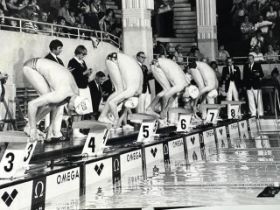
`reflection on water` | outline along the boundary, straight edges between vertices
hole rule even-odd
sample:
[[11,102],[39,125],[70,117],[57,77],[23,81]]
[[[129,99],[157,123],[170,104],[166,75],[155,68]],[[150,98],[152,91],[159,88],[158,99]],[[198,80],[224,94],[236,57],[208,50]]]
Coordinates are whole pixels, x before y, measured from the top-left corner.
[[[212,205],[273,204],[279,204],[280,200],[280,195],[276,195],[275,198],[257,198],[257,195],[268,185],[280,180],[280,153],[279,140],[274,138],[272,139],[267,136],[258,137],[253,140],[236,139],[229,142],[225,142],[221,148],[217,149],[213,143],[205,144],[203,149],[192,148],[186,156],[191,160],[185,160],[185,155],[182,151],[171,156],[169,165],[161,159],[154,162],[149,162],[146,167],[146,174],[140,169],[136,169],[126,172],[121,178],[121,187],[113,187],[109,182],[103,183],[93,184],[87,187],[86,194],[80,197],[78,201],[68,198],[68,204],[74,201],[73,208],[68,209],[90,208],[110,208],[149,207],[203,205]],[[61,198],[59,202],[54,200],[45,207],[56,207],[56,209],[67,209],[58,207],[61,201]],[[64,199],[69,196],[64,196]]]

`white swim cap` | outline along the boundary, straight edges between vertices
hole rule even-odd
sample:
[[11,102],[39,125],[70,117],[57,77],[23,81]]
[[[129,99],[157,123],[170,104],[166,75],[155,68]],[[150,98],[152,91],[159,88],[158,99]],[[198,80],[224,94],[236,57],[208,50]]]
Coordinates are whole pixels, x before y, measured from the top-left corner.
[[124,105],[127,109],[128,108],[132,109],[137,107],[138,103],[138,97],[132,97],[128,98],[124,103]]
[[198,88],[194,85],[191,85],[187,87],[186,86],[185,91],[183,95],[184,98],[189,98],[196,99],[198,97],[199,93],[199,92]]
[[91,106],[90,103],[89,99],[81,96],[77,96],[74,100],[74,103],[75,111],[78,115],[82,115],[87,114],[90,112],[88,111]]
[[215,89],[211,91],[210,91],[207,96],[207,97],[212,98],[216,98],[218,95],[218,93],[216,89]]

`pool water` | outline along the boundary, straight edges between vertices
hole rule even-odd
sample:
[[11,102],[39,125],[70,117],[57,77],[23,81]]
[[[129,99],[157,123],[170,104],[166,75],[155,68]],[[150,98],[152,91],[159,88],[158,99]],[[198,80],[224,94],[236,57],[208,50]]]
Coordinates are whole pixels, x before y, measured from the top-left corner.
[[108,209],[119,208],[140,208],[165,207],[188,206],[217,206],[240,205],[269,205],[280,204],[280,194],[270,198],[257,198],[258,194],[262,192],[267,185],[277,185],[280,180],[280,139],[277,132],[269,136],[258,136],[252,139],[236,139],[224,143],[229,148],[217,148],[215,144],[206,144],[204,150],[198,148],[194,148],[186,154],[190,157],[187,162],[183,151],[171,156],[170,163],[165,163],[161,160],[147,163],[146,168],[137,168],[127,172],[121,177],[121,188],[119,184],[112,186],[112,182],[106,180],[87,186],[85,195],[79,196],[76,191],[59,197],[46,204],[46,209],[97,209],[104,208]]

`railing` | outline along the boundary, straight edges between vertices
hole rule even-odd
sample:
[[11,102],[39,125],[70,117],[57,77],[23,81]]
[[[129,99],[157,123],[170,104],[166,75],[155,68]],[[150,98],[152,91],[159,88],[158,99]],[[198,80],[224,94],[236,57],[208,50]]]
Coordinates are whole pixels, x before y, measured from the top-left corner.
[[[265,55],[263,56],[264,60],[262,61],[254,61],[263,64],[280,64],[280,55],[273,55],[265,56]],[[183,61],[178,63],[181,65],[185,65],[186,66],[192,61],[198,61],[199,59],[198,57],[186,56],[182,56],[183,60]],[[248,60],[248,56],[244,56],[242,57],[231,57],[234,62],[234,64],[238,65],[242,65],[246,63]],[[219,66],[225,65],[227,63],[224,61],[222,61],[218,59],[215,60]],[[154,58],[158,57],[161,55],[157,54],[154,54]],[[211,61],[212,60],[208,61],[211,62]],[[207,59],[209,58],[204,58]]]
[[[120,44],[120,38],[114,35],[107,32],[87,29],[81,28],[48,23],[29,20],[11,17],[5,17],[7,16],[3,17],[0,17],[0,18],[4,18],[5,22],[5,24],[0,24],[0,26],[1,30],[5,30],[23,32],[35,34],[41,34],[45,35],[62,37],[67,38],[73,38],[89,40],[93,36],[100,39],[102,41],[110,43],[114,45],[119,48],[121,47]],[[26,27],[28,23],[34,24],[38,27],[34,28],[28,28]]]

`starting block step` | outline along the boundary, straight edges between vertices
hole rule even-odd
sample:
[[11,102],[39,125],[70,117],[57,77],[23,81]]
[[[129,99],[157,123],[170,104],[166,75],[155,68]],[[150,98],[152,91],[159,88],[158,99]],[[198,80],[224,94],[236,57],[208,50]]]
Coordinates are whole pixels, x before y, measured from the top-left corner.
[[228,104],[233,105],[241,105],[246,103],[243,101],[222,101],[221,104],[223,104],[230,105]]
[[73,122],[72,127],[72,128],[87,129],[92,129],[101,130],[105,128],[111,128],[112,126],[112,125],[105,123],[100,122],[91,120],[85,120],[81,121]]
[[140,113],[136,113],[134,114],[129,114],[128,116],[128,120],[132,121],[136,121],[141,123],[143,121],[153,121],[158,119],[158,117],[150,114]]
[[0,132],[0,143],[27,143],[29,138],[24,132],[18,131],[2,131],[4,132]]

